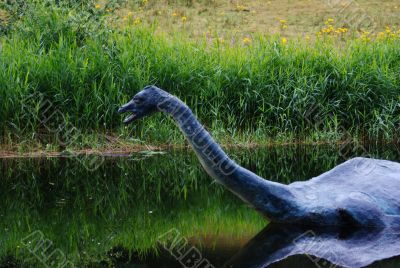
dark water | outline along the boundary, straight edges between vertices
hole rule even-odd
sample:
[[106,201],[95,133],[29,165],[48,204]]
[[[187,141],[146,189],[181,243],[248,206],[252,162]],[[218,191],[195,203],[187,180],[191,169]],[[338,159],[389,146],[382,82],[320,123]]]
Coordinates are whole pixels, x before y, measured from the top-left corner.
[[[183,267],[179,260],[189,267],[194,267],[191,256],[196,259],[197,267],[223,267],[256,267],[266,258],[291,245],[303,231],[271,226],[259,215],[222,187],[212,182],[202,169],[191,151],[180,150],[161,153],[143,152],[128,156],[80,157],[22,159],[2,159],[0,166],[0,229],[2,233],[0,243],[0,267],[126,267]],[[300,147],[296,146],[231,150],[230,155],[239,163],[265,178],[284,183],[308,179],[324,172],[353,156],[366,155],[400,162],[400,152],[395,145],[342,148],[321,146]],[[304,254],[278,260],[270,267],[333,267],[326,259]],[[400,258],[393,258],[374,263],[372,267],[400,267]],[[316,236],[326,239],[334,234],[317,231]],[[377,247],[375,256],[385,247]],[[182,245],[181,251],[172,246]],[[318,245],[325,246],[323,241]]]

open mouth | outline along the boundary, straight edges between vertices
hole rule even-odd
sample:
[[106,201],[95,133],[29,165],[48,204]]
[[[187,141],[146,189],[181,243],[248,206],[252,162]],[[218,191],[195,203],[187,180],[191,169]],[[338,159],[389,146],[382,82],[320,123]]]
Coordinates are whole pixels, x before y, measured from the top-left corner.
[[135,120],[136,118],[136,114],[132,112],[131,115],[127,116],[124,120],[123,122],[124,124],[128,124]]
[[138,113],[132,101],[124,105],[119,108],[118,111],[119,114],[124,114],[129,113],[129,114],[123,121],[124,124],[128,124],[137,119],[141,117]]

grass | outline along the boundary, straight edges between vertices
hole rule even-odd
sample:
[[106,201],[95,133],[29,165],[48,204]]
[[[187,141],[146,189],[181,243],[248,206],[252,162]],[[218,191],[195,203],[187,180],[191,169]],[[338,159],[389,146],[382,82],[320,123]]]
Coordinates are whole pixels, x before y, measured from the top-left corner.
[[[324,26],[324,22],[329,18],[336,18],[339,27],[346,27],[358,30],[355,26],[365,26],[354,23],[356,17],[368,16],[376,25],[377,31],[383,31],[387,25],[399,26],[400,20],[398,15],[400,4],[394,0],[384,1],[370,1],[366,0],[350,1],[334,1],[306,0],[294,1],[290,0],[278,1],[266,1],[262,0],[246,1],[207,0],[197,1],[131,1],[126,6],[117,12],[122,21],[122,25],[138,23],[139,19],[145,25],[157,24],[156,31],[170,34],[176,32],[183,32],[192,38],[202,38],[206,35],[210,37],[215,35],[223,38],[234,37],[241,39],[246,36],[251,36],[255,34],[281,34],[287,37],[297,37],[314,36]],[[285,20],[286,27],[282,27],[280,20]]]
[[[119,12],[125,12],[116,1],[103,4],[87,1],[77,4],[64,4],[56,4],[52,1],[26,3],[21,11],[24,15],[17,19],[9,19],[9,26],[1,38],[2,46],[0,62],[0,134],[2,146],[11,150],[28,151],[33,148],[50,151],[104,147],[111,143],[116,147],[128,144],[182,144],[183,138],[171,121],[159,115],[127,127],[123,127],[116,108],[147,84],[154,84],[178,96],[186,102],[219,140],[224,143],[240,142],[251,143],[339,141],[351,136],[356,139],[395,140],[399,121],[400,80],[398,75],[400,47],[400,35],[393,27],[381,34],[369,34],[365,32],[358,38],[326,31],[314,40],[289,39],[280,34],[275,35],[255,33],[246,41],[225,42],[217,38],[187,38],[187,33],[160,34],[159,27],[146,25],[145,21],[122,28],[114,28],[120,24]],[[338,29],[340,25],[328,21],[323,27]],[[147,12],[147,3],[142,12]]]

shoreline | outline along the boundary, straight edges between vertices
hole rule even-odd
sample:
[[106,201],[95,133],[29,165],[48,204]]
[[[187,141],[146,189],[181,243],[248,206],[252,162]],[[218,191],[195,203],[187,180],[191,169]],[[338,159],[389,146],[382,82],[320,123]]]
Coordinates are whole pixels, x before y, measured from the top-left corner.
[[[183,150],[191,150],[191,146],[188,143],[174,144],[149,145],[137,144],[128,144],[115,146],[115,144],[108,144],[102,147],[96,148],[82,148],[59,150],[47,150],[40,148],[33,148],[22,152],[18,150],[18,146],[14,146],[14,148],[7,148],[7,146],[0,147],[0,159],[27,158],[47,158],[72,157],[94,155],[101,155],[107,157],[123,157],[129,156],[134,153],[149,151],[160,151]],[[344,144],[344,141],[296,141],[278,142],[268,141],[264,143],[258,142],[239,142],[235,143],[227,142],[223,142],[220,144],[223,149],[237,149],[242,148],[246,149],[257,148],[283,147],[290,146],[339,146]],[[383,142],[387,144],[391,142]]]

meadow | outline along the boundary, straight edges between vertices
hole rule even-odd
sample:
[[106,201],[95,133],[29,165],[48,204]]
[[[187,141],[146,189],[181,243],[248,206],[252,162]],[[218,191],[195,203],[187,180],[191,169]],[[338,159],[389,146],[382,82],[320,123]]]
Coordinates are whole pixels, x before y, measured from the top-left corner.
[[[355,32],[363,30],[379,32],[385,30],[385,26],[398,26],[400,22],[398,14],[400,10],[400,5],[397,1],[389,0],[380,1],[362,0],[355,1],[347,0],[304,0],[294,1],[290,0],[276,1],[251,0],[253,1],[222,0],[150,1],[146,0],[138,1],[129,0],[127,4],[117,11],[117,15],[122,19],[121,25],[137,24],[156,25],[157,32],[171,34],[175,32],[182,32],[192,38],[200,38],[217,36],[222,39],[228,40],[232,37],[243,38],[259,33],[278,34],[287,38],[313,38],[323,28],[325,20],[332,18],[339,27],[345,27]],[[100,7],[105,6],[100,1]]]
[[[53,151],[88,149],[120,148],[150,145],[183,144],[183,138],[172,122],[163,116],[157,115],[128,127],[123,126],[116,109],[147,84],[154,84],[176,95],[185,101],[220,142],[242,144],[298,143],[357,141],[396,141],[400,118],[400,75],[400,35],[396,1],[384,1],[382,13],[378,12],[373,3],[361,0],[359,5],[374,18],[374,28],[370,30],[359,25],[346,25],[340,16],[327,7],[320,12],[305,11],[308,2],[311,8],[318,5],[312,1],[284,2],[281,6],[277,1],[260,2],[187,1],[163,3],[156,1],[17,1],[11,4],[3,3],[1,7],[0,106],[0,137],[3,150],[22,152],[38,150]],[[222,11],[234,23],[220,21]],[[272,10],[276,10],[276,15],[266,16]]]

